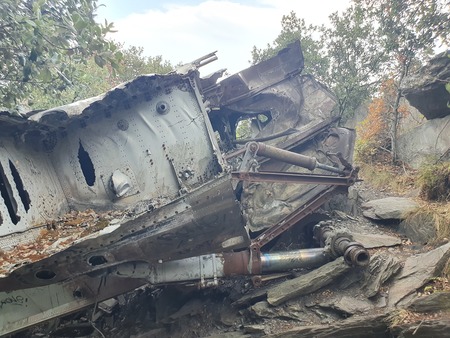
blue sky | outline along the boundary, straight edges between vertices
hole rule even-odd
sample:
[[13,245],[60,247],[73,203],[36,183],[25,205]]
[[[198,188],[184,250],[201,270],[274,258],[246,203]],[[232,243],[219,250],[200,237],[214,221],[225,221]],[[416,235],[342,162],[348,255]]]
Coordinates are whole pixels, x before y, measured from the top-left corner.
[[111,35],[112,39],[129,45],[142,46],[146,55],[151,56],[160,55],[174,64],[191,61],[217,49],[219,60],[203,68],[201,73],[206,74],[226,67],[231,74],[248,67],[253,45],[261,48],[273,41],[281,30],[281,18],[292,10],[296,12],[298,17],[304,17],[307,23],[326,24],[328,15],[335,11],[343,11],[348,5],[350,0],[326,0],[314,1],[292,0],[249,0],[245,1],[227,0],[170,0],[166,1],[144,0],[99,0],[99,4],[104,3],[106,7],[101,7],[98,12],[98,19],[113,21],[118,32]]

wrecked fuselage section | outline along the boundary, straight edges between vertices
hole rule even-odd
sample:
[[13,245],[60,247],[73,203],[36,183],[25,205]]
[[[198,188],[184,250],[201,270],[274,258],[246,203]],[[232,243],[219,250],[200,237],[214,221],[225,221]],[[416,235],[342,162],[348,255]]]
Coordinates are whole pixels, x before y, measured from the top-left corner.
[[[0,153],[1,219],[0,232],[1,262],[0,295],[2,299],[1,334],[6,334],[131,290],[148,282],[154,284],[195,281],[204,286],[216,283],[219,277],[269,272],[298,267],[316,267],[342,254],[351,265],[365,265],[368,261],[368,253],[347,234],[316,230],[324,247],[262,256],[265,245],[315,211],[336,192],[343,191],[357,179],[357,171],[351,165],[354,131],[336,127],[337,116],[335,96],[311,77],[301,75],[303,61],[299,42],[289,46],[274,57],[217,83],[221,72],[200,79],[196,68],[216,58],[212,53],[170,74],[141,76],[98,97],[30,115],[24,118],[0,115]],[[88,209],[95,213],[108,213],[92,229],[40,247],[38,238],[57,220],[70,211],[84,213]],[[19,250],[21,245],[34,240],[36,254],[17,261],[9,253]],[[239,140],[239,125],[247,122],[248,134]],[[19,313],[7,305],[13,302],[24,306]],[[80,225],[72,219],[72,227]]]

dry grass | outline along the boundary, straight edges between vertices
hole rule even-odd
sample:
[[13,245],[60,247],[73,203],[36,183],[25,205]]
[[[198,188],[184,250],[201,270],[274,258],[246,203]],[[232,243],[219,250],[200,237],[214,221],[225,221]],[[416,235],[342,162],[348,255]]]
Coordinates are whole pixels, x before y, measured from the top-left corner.
[[416,222],[429,223],[429,222],[433,223],[436,230],[436,237],[434,242],[439,242],[445,239],[450,239],[450,203],[448,202],[436,203],[438,202],[432,203],[425,201],[421,201],[421,207],[413,212],[410,213],[405,220],[407,222],[414,219]]
[[387,319],[388,323],[391,328],[394,327],[399,326],[402,324],[408,323],[412,321],[411,319],[412,319],[414,313],[405,309],[400,309],[390,313]]
[[405,194],[416,188],[415,184],[417,172],[411,169],[384,164],[374,164],[370,165],[362,163],[364,164],[359,164],[360,168],[360,177],[374,188],[385,191],[390,191],[400,195]]
[[420,191],[421,197],[429,201],[450,201],[450,162],[443,162],[443,163],[424,165],[420,170],[418,176],[418,182],[420,187]]
[[422,205],[419,209],[408,216],[410,218],[421,219],[425,222],[432,222],[436,230],[436,237],[433,243],[438,243],[445,239],[450,239],[450,165],[448,162],[435,165],[429,165],[418,171],[413,170],[402,166],[393,166],[384,162],[370,165],[366,164],[361,164],[360,176],[374,188],[380,190],[400,195],[405,195],[416,189],[420,189],[420,196],[421,200],[417,201]]

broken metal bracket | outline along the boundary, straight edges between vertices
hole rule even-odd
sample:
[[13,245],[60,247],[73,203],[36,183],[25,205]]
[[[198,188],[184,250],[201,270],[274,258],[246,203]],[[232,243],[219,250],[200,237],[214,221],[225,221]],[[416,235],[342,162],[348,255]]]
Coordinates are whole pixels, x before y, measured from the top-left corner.
[[246,150],[242,160],[242,162],[239,169],[239,172],[257,172],[259,167],[259,164],[256,158],[258,150],[259,150],[259,146],[257,142],[251,142],[247,143],[245,148]]

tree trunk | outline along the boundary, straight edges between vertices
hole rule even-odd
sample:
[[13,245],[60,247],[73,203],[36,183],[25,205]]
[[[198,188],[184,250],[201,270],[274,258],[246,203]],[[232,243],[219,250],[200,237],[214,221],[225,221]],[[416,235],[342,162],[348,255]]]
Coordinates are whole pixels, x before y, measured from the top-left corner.
[[398,82],[396,90],[397,94],[396,93],[396,98],[393,109],[393,119],[391,127],[391,136],[392,158],[392,164],[396,164],[398,157],[397,140],[398,142],[398,128],[401,116],[399,110],[401,97],[403,96],[400,90],[401,83],[408,73],[409,69],[409,65],[411,60],[406,58],[402,63],[402,68]]

